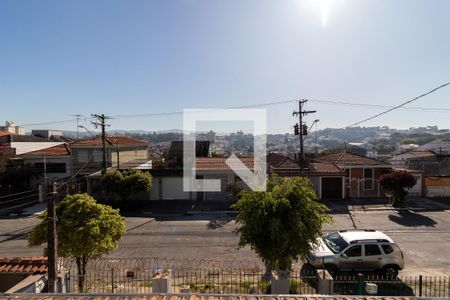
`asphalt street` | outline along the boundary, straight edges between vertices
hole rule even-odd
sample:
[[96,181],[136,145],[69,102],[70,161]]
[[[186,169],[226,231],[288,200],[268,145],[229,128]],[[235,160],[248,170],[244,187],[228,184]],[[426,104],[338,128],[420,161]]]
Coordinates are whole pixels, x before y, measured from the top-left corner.
[[[238,236],[235,231],[236,225],[231,216],[224,214],[200,214],[189,216],[126,217],[127,231],[120,244],[119,248],[108,255],[115,257],[163,257],[175,259],[197,259],[220,261],[232,261],[259,262],[259,260],[249,247],[238,249]],[[450,210],[419,212],[387,210],[368,211],[356,210],[345,213],[333,214],[333,224],[325,226],[324,231],[343,229],[375,229],[383,231],[393,238],[399,244],[405,255],[405,268],[400,274],[405,276],[410,275],[450,275]],[[34,216],[0,218],[0,257],[16,257],[41,256],[43,252],[43,247],[27,247],[27,234],[38,221]]]

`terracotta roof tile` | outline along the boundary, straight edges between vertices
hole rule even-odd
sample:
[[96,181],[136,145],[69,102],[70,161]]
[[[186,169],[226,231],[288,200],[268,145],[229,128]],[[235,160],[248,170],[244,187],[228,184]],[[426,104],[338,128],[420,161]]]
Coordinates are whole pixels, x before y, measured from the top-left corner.
[[27,258],[0,258],[0,273],[38,273],[43,274],[47,272],[47,257],[29,257]]
[[7,136],[12,134],[9,132],[4,131],[0,131],[0,137],[3,136]]
[[[119,146],[121,145],[146,145],[149,143],[146,141],[131,138],[124,136],[110,136],[106,138],[107,142],[111,145],[116,145],[118,142]],[[79,141],[71,144],[75,146],[80,145],[98,145],[102,144],[102,140],[99,136],[98,138],[88,139]]]
[[25,156],[40,156],[44,155],[51,156],[70,155],[70,150],[67,144],[62,144],[51,147],[37,150],[29,152],[19,155],[20,157]]
[[370,165],[388,165],[388,163],[380,161],[376,159],[356,154],[349,152],[345,151],[331,154],[324,156],[319,159],[321,161],[333,162],[339,166]]
[[[225,161],[229,158],[203,157],[197,157],[195,166],[197,170],[231,170],[229,166],[228,166]],[[248,168],[253,170],[254,165],[254,161],[253,157],[240,157],[241,162]]]

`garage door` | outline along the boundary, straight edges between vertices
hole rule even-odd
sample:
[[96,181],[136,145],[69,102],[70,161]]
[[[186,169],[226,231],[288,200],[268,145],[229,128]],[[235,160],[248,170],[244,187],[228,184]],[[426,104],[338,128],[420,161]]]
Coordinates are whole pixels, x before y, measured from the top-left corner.
[[332,178],[322,177],[322,182],[321,186],[322,192],[322,199],[341,199],[342,197],[342,177],[336,178]]

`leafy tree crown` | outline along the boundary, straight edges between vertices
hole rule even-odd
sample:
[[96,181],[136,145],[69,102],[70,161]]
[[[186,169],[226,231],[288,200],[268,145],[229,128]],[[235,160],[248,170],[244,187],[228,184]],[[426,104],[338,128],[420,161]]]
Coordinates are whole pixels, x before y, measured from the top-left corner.
[[323,224],[331,222],[331,218],[327,213],[327,207],[316,201],[317,197],[309,180],[303,177],[294,178],[278,178],[269,185],[269,191],[263,192],[241,191],[239,200],[233,207],[239,211],[236,220],[239,225],[240,240],[239,247],[249,245],[265,263],[272,265],[275,270],[289,270],[293,261],[304,257],[317,243],[317,238],[321,236]]

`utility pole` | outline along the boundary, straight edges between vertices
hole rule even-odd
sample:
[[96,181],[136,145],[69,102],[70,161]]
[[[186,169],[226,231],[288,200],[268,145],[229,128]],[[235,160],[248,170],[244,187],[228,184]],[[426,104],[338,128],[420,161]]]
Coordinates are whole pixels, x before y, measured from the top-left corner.
[[106,119],[110,119],[110,117],[106,116],[103,114],[100,115],[96,114],[92,114],[93,119],[94,118],[98,120],[96,121],[91,122],[96,128],[101,127],[102,135],[103,156],[102,161],[102,169],[101,173],[103,178],[106,174],[107,170],[106,139],[106,126],[110,126],[105,123]]
[[58,194],[54,185],[54,188],[51,196],[47,196],[47,221],[48,239],[47,243],[48,249],[48,293],[57,293],[57,242],[56,219],[55,203]]
[[308,133],[308,129],[306,124],[304,124],[303,120],[303,116],[305,116],[311,113],[315,113],[317,111],[307,111],[303,110],[303,104],[307,102],[307,100],[303,99],[298,101],[298,111],[293,111],[293,116],[297,116],[299,117],[299,121],[298,123],[294,125],[294,133],[295,135],[299,135],[300,149],[299,162],[301,174],[302,174],[305,166],[304,140],[304,135],[305,137]]

